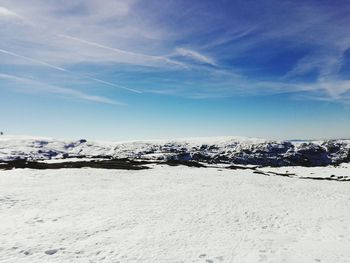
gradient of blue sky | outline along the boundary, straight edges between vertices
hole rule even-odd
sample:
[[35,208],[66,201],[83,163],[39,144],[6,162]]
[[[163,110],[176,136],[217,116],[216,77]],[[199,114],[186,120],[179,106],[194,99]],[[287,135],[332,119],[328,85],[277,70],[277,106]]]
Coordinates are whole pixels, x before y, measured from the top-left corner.
[[28,134],[72,138],[82,137],[113,140],[198,136],[241,135],[282,139],[289,138],[328,138],[350,137],[350,12],[350,2],[323,0],[284,1],[218,0],[214,1],[184,0],[147,1],[129,0],[54,0],[0,0],[0,128],[7,133]]

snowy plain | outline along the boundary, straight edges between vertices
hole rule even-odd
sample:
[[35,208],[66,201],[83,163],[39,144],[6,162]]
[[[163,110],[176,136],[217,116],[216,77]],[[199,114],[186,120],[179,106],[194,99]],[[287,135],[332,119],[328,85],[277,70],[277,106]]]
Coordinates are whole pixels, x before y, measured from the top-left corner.
[[[172,167],[155,164],[152,169],[137,171],[92,169],[75,169],[41,170],[18,169],[0,172],[0,262],[8,263],[17,262],[202,262],[210,263],[223,262],[251,263],[260,262],[331,262],[350,262],[350,182],[303,180],[296,178],[257,174],[250,170],[232,170],[216,168],[193,168],[182,166]],[[341,167],[287,168],[300,176],[318,173],[329,174],[346,174],[350,169],[347,165]],[[285,168],[263,168],[272,171],[280,171]]]

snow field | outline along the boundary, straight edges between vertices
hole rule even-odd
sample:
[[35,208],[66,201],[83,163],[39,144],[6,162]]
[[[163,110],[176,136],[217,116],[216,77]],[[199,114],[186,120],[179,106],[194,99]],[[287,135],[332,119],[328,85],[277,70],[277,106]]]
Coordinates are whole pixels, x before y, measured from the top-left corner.
[[17,262],[207,262],[250,262],[350,262],[350,184],[345,182],[305,180],[275,176],[265,176],[253,173],[249,170],[227,170],[211,168],[200,168],[155,166],[154,169],[138,171],[110,170],[97,169],[25,170],[0,171],[0,262],[8,263]]

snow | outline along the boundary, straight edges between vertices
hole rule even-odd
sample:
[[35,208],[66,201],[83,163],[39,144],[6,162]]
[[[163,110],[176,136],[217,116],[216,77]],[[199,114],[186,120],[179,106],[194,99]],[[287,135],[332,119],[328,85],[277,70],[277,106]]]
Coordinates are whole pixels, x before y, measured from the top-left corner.
[[83,139],[72,141],[68,141],[46,138],[40,138],[21,136],[0,136],[0,161],[8,161],[16,159],[43,160],[47,160],[69,158],[108,158],[112,157],[117,158],[122,158],[150,160],[163,160],[161,161],[174,160],[191,161],[210,163],[224,163],[267,166],[291,166],[295,165],[308,166],[323,166],[332,164],[336,165],[342,162],[350,162],[350,140],[344,140],[312,141],[307,142],[271,141],[261,139],[241,137],[220,137],[146,141],[118,142],[87,141]]
[[[8,263],[35,262],[202,262],[210,263],[223,262],[251,263],[258,262],[350,262],[350,182],[320,181],[254,174],[252,170],[231,170],[220,168],[191,168],[182,166],[174,167],[154,165],[153,169],[137,171],[90,169],[33,170],[23,169],[0,172],[0,262]],[[339,168],[289,168],[300,175],[321,172],[330,174],[338,170],[349,175],[350,167],[346,164]],[[281,168],[263,168],[268,170]]]
[[267,167],[259,168],[258,170],[268,173],[271,172],[275,173],[282,174],[290,175],[290,177],[301,178],[313,178],[336,179],[341,178],[350,181],[350,163],[344,163],[335,167],[334,166],[320,167],[303,167],[299,166],[281,167]]
[[[128,157],[132,157],[139,152],[148,151],[153,148],[165,145],[174,145],[189,148],[202,145],[217,145],[222,147],[228,144],[236,144],[238,143],[246,145],[262,142],[266,142],[266,140],[253,138],[232,136],[230,137],[214,137],[192,138],[183,139],[163,140],[126,141],[113,142],[109,141],[91,141],[80,140],[72,141],[41,137],[5,135],[0,137],[0,160],[10,160],[18,158],[43,159],[62,158],[64,153],[73,156],[108,156]],[[145,156],[145,159],[149,159],[151,156]],[[151,153],[156,157],[158,153]]]

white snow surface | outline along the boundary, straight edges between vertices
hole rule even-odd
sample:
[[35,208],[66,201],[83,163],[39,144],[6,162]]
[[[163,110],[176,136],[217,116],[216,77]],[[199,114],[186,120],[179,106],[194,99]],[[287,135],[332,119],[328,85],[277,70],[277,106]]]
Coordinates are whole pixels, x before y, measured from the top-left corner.
[[[216,168],[191,168],[182,166],[174,167],[156,165],[153,169],[137,171],[90,169],[34,170],[24,169],[0,171],[0,263],[46,262],[202,262],[209,263],[226,262],[249,263],[260,262],[285,263],[334,262],[340,263],[350,262],[350,182],[303,180],[293,178],[255,174],[250,170],[231,170]],[[301,167],[293,168],[299,175],[323,172],[331,174],[340,169],[343,173],[350,172],[349,166],[345,165],[341,167],[305,168]]]

